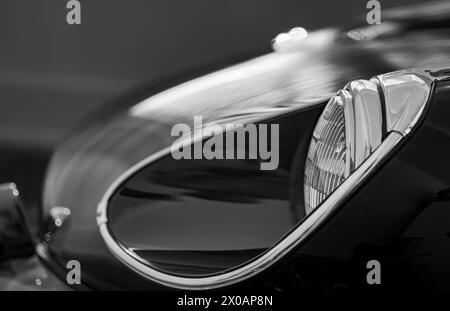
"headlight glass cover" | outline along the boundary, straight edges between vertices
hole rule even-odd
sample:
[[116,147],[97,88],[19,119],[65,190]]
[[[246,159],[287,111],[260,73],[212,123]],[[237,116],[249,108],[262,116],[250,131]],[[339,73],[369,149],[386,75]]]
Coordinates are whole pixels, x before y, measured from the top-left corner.
[[323,112],[317,125],[314,130],[306,161],[304,183],[305,181],[305,211],[307,215],[318,205],[324,200],[326,196],[339,186],[344,180],[346,176],[345,118],[344,115],[344,96],[334,96],[330,101]]

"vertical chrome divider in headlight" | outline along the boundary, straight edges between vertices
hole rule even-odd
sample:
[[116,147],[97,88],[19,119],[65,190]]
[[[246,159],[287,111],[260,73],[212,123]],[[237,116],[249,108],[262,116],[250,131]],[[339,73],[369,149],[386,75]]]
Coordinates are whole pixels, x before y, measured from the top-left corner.
[[[331,215],[375,170],[417,123],[429,100],[433,81],[437,80],[425,71],[409,70],[379,76],[370,81],[361,80],[349,83],[346,90],[339,91],[337,96],[331,99],[318,122],[311,144],[306,165],[312,166],[305,169],[305,201],[309,200],[306,194],[307,181],[331,192],[323,195],[305,219],[274,246],[258,257],[244,265],[218,274],[199,277],[183,277],[162,272],[136,258],[113,237],[109,231],[107,212],[109,200],[121,183],[144,166],[150,164],[170,149],[150,156],[129,169],[115,182],[108,188],[98,205],[97,212],[97,221],[101,235],[112,254],[131,269],[150,280],[169,287],[194,290],[224,287],[249,278],[268,268],[299,245]],[[383,137],[383,122],[386,122],[387,134]],[[315,163],[332,158],[332,163]],[[327,142],[327,134],[334,138]],[[329,185],[336,185],[336,180],[340,180],[336,187]],[[333,157],[333,153],[337,153],[339,157]],[[346,143],[342,144],[344,135]],[[380,92],[384,92],[384,96],[380,96]],[[326,180],[331,176],[334,180]],[[385,97],[385,103],[380,99]],[[342,135],[344,125],[346,129]],[[383,110],[381,105],[386,105]],[[324,175],[314,175],[319,173]]]
[[[346,155],[345,160],[345,164],[346,170],[345,177],[348,177],[354,169],[355,163],[355,152],[356,148],[355,143],[355,115],[352,94],[346,89],[345,89],[338,92],[338,95],[342,93],[345,97],[344,106],[344,124],[346,136],[346,144],[345,142],[346,149],[345,151]],[[320,117],[318,123],[320,123]],[[314,208],[314,206],[310,208]]]

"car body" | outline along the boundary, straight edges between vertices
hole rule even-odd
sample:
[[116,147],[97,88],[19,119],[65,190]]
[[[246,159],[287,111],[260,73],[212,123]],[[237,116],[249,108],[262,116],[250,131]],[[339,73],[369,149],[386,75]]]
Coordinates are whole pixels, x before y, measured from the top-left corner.
[[[31,260],[17,265],[30,273],[24,278],[43,289],[43,279],[51,289],[66,289],[67,263],[76,259],[82,270],[82,283],[69,284],[75,289],[120,290],[150,290],[230,288],[236,289],[293,290],[301,289],[334,290],[371,288],[366,278],[369,262],[376,259],[381,265],[383,273],[382,289],[409,288],[448,289],[450,247],[449,196],[450,172],[449,107],[450,87],[450,7],[443,2],[431,6],[394,10],[384,15],[382,24],[341,29],[326,29],[313,32],[304,40],[288,42],[274,42],[275,51],[270,53],[149,96],[134,96],[114,109],[101,111],[79,126],[54,152],[47,171],[38,233],[19,235],[17,255],[10,251],[1,252],[13,258],[30,256],[30,244],[35,253]],[[331,202],[319,219],[317,210],[305,215],[303,192],[305,164],[314,129],[331,97],[351,81],[367,81],[376,75],[381,82],[393,72],[396,80],[415,72],[428,83],[429,90],[417,118],[404,136],[379,158],[370,157],[377,149],[366,156],[375,161],[343,197]],[[201,115],[206,124],[223,124],[230,121],[246,124],[279,124],[279,167],[271,171],[260,171],[254,161],[213,160],[177,161],[170,157],[170,148],[176,139],[169,133],[176,124],[191,124],[195,115]],[[5,218],[22,225],[30,212],[21,207],[15,185],[9,184],[2,192],[5,202]],[[307,228],[287,245],[294,231],[303,226]],[[189,245],[199,243],[207,250],[189,249]],[[406,87],[402,94],[406,97],[415,92]],[[36,269],[45,275],[36,283]],[[8,212],[19,209],[18,215]]]

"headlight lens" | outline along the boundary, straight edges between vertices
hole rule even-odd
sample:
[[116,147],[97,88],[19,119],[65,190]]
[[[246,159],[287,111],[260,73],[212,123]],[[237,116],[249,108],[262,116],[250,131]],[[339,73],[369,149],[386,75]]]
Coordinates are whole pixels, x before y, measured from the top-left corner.
[[376,81],[358,80],[350,83],[328,102],[314,130],[305,165],[304,184],[305,214],[308,214],[318,206],[355,170],[365,161],[381,143],[382,139],[383,112],[381,106],[382,105]]
[[305,169],[304,185],[305,197],[305,210],[306,214],[310,213],[318,205],[345,180],[346,174],[346,142],[345,129],[344,102],[349,95],[344,91],[330,100],[322,114],[314,130],[307,157]]

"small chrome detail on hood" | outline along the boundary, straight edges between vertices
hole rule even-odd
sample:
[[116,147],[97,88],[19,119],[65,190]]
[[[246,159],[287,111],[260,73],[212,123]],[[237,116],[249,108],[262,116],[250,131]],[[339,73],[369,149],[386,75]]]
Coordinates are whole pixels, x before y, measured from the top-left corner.
[[51,219],[52,217],[53,222],[56,227],[61,227],[70,215],[71,213],[70,209],[66,207],[56,206],[52,208],[51,208],[49,212]]
[[19,191],[16,184],[14,183],[2,183],[4,184],[0,184],[0,191],[4,191],[6,192],[10,191],[13,196],[15,197],[19,196]]

